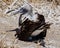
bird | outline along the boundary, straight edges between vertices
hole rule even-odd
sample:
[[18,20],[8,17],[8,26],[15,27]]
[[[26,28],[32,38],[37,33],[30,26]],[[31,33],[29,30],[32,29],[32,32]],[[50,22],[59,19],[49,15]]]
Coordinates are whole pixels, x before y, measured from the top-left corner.
[[[50,26],[50,24],[46,24],[44,15],[38,13],[37,11],[33,10],[33,7],[32,6],[28,4],[24,4],[24,5],[17,10],[18,11],[12,10],[11,10],[6,13],[12,12],[10,11],[14,11],[13,15],[14,13],[14,15],[20,13],[18,24],[19,28],[12,30],[10,31],[16,31],[15,37],[16,35],[18,39],[24,41],[31,41],[35,40],[42,39],[43,42],[43,40],[46,36],[47,30]],[[34,32],[39,29],[39,27],[41,31],[43,28],[43,31],[38,33],[39,32]],[[43,44],[43,46],[44,46],[44,45]]]
[[[28,39],[35,30],[36,30],[43,25],[46,24],[45,21],[45,20],[44,16],[38,13],[39,12],[34,12],[31,6],[29,5],[25,6],[23,6],[20,10],[21,16],[20,14],[19,21],[19,26],[21,26],[20,31],[21,31],[19,35],[18,35],[20,40],[27,41],[25,40],[29,40]],[[27,7],[28,7],[28,8],[27,9]],[[37,33],[37,32],[36,31],[36,33]]]

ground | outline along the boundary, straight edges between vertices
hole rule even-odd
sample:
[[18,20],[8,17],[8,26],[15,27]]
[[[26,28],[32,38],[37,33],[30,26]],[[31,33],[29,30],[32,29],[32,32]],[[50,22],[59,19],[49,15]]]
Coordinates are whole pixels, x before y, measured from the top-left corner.
[[[4,14],[5,10],[9,5],[10,4],[6,5],[6,3],[1,0],[0,3],[0,48],[45,48],[43,47],[38,44],[36,44],[32,42],[26,42],[18,40],[15,36],[14,36],[16,32],[14,31],[10,32],[6,32],[7,30],[11,30],[17,28],[18,26],[18,22],[19,14],[11,16],[6,14]],[[30,3],[33,5],[40,10],[38,12],[43,15],[44,15],[46,22],[50,23],[54,23],[50,26],[50,29],[48,29],[47,34],[45,40],[44,40],[46,44],[45,43],[46,47],[47,48],[60,48],[60,5],[53,4],[52,2],[48,2],[42,1],[42,3],[41,1],[39,5],[39,3],[33,4],[35,3]],[[16,8],[16,6],[19,7],[17,5],[12,8]],[[17,1],[18,5],[19,5],[19,4]],[[39,31],[39,30],[38,29],[38,31]]]

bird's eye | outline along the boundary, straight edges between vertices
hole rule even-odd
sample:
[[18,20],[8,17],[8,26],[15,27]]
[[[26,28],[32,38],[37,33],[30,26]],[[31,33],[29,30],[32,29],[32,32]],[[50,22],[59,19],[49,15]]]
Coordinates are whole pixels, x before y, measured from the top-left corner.
[[23,9],[24,12],[28,12],[28,10],[27,9]]
[[24,8],[22,8],[20,9],[24,12],[28,12],[28,10]]
[[20,12],[24,14],[28,12],[28,10],[24,8],[22,8],[21,7]]

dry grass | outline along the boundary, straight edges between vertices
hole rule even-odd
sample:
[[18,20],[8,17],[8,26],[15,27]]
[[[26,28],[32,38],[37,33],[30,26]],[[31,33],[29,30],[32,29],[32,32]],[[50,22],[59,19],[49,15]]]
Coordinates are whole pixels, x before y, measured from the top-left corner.
[[1,0],[4,2],[8,5],[9,5],[15,0]]
[[[9,5],[11,5],[11,4],[14,0],[2,0],[2,1],[0,1],[0,48],[43,48],[40,46],[33,43],[27,43],[23,41],[20,41],[20,40],[16,40],[16,37],[14,36],[15,32],[13,33],[13,32],[10,32],[8,33],[6,32],[6,30],[15,29],[17,20],[18,17],[16,18],[16,16],[14,17],[14,16],[9,16],[3,13],[5,11],[5,9],[7,9]],[[60,20],[59,20],[60,11],[59,12],[60,8],[57,8],[57,6],[60,4],[60,0],[53,0],[51,1],[51,0],[31,0],[28,2],[33,3],[35,5],[35,7],[39,8],[40,9],[40,13],[43,14],[44,16],[46,16],[46,20],[50,21],[49,21],[54,23],[51,27],[51,29],[48,30],[48,32],[47,31],[46,44],[47,44],[47,46],[50,46],[46,48],[60,48],[60,42],[59,42],[60,41]],[[18,4],[18,5],[14,5],[14,7],[11,8],[14,8],[17,7],[20,4],[21,0],[18,0],[16,4]],[[48,18],[48,17],[52,17],[54,19],[50,20],[51,18]],[[58,19],[58,22],[57,21],[55,21],[55,19]],[[54,17],[54,15],[59,17]],[[54,9],[56,9],[55,11]],[[49,14],[51,15],[49,16]],[[53,39],[53,42],[52,42]],[[48,8],[46,9],[46,8]],[[50,11],[52,11],[50,12]],[[47,16],[48,15],[48,17]],[[55,22],[57,22],[55,23]],[[56,24],[58,24],[56,25]],[[39,5],[38,5],[39,4]],[[52,13],[51,12],[52,12]],[[56,15],[55,14],[56,14]],[[55,42],[54,42],[55,41]]]

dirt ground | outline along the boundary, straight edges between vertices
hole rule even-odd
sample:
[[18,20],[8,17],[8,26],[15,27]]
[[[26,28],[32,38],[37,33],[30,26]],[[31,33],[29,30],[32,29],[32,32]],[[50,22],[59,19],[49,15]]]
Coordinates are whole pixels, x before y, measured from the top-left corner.
[[[0,48],[43,48],[45,47],[43,47],[38,44],[36,44],[32,42],[26,42],[18,40],[18,39],[14,36],[16,32],[14,31],[10,32],[6,32],[7,30],[11,30],[17,28],[18,26],[18,22],[19,16],[20,14],[15,15],[11,16],[3,13],[5,12],[5,11],[9,5],[10,4],[12,3],[9,3],[9,4],[5,2],[2,0],[0,2]],[[40,10],[38,12],[43,15],[44,15],[46,22],[53,23],[50,27],[50,29],[48,29],[47,34],[45,39],[45,43],[46,47],[45,48],[60,48],[60,5],[53,4],[53,2],[42,1],[38,3],[32,2],[34,3],[30,3],[33,5]],[[18,0],[17,3],[18,5],[14,5],[13,8],[19,7],[18,6],[19,4]],[[7,0],[5,0],[5,1],[6,1]],[[7,6],[7,4],[8,4],[8,5]]]

